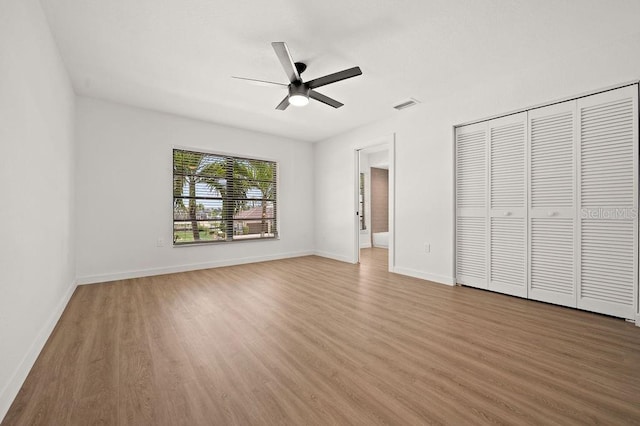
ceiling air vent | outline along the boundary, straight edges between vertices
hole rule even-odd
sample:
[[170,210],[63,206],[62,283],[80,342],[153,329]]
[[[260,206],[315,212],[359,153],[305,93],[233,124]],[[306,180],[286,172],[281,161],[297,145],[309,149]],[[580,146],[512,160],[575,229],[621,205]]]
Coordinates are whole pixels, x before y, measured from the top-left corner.
[[420,102],[414,98],[410,98],[408,99],[400,102],[392,107],[399,111],[414,106]]

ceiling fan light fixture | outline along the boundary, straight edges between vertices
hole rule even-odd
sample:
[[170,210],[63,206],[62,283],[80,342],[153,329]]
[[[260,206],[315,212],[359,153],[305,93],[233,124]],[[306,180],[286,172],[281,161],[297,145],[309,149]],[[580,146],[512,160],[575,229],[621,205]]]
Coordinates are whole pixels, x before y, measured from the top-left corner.
[[300,107],[305,106],[309,103],[309,99],[308,97],[303,95],[304,94],[294,94],[289,97],[289,103],[294,106]]
[[305,106],[309,103],[309,95],[310,89],[303,84],[291,84],[289,87],[289,104],[300,107]]

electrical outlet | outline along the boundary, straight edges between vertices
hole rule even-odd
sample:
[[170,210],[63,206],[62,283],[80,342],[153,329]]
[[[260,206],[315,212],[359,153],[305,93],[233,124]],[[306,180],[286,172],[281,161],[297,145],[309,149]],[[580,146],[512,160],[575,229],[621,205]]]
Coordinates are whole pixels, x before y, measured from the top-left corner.
[[164,245],[164,239],[162,238],[158,238],[157,241],[156,246],[159,247],[163,247]]
[[425,253],[430,253],[430,243],[425,243],[424,245],[424,249]]

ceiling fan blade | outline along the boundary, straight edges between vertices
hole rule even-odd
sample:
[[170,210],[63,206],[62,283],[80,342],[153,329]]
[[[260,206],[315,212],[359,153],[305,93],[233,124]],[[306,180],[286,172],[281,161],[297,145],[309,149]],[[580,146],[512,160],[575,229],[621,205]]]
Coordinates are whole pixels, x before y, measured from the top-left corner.
[[300,81],[300,76],[297,70],[294,62],[287,47],[286,43],[282,42],[271,42],[272,46],[285,71],[290,82]]
[[355,67],[345,70],[312,80],[305,84],[312,89],[343,80],[357,76],[361,75],[363,73],[359,67]]
[[309,95],[309,97],[316,100],[326,104],[335,108],[338,108],[345,105],[329,97],[319,93],[313,90],[310,90]]
[[245,80],[257,84],[255,85],[266,86],[280,86],[287,87],[288,85],[286,84],[268,81],[242,77],[232,76],[232,78],[241,80]]
[[278,105],[276,108],[278,110],[286,110],[289,105],[289,96],[287,95]]

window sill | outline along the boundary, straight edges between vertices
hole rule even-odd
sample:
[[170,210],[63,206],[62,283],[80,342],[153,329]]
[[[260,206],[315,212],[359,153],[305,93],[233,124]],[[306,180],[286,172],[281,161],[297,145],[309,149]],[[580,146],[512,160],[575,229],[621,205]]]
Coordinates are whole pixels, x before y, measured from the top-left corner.
[[251,238],[240,238],[229,241],[225,240],[212,241],[190,242],[177,244],[173,243],[172,247],[176,248],[185,247],[189,247],[207,245],[205,246],[214,245],[222,245],[239,243],[243,243],[265,241],[276,241],[281,239],[278,235],[278,237],[274,236],[275,237]]

